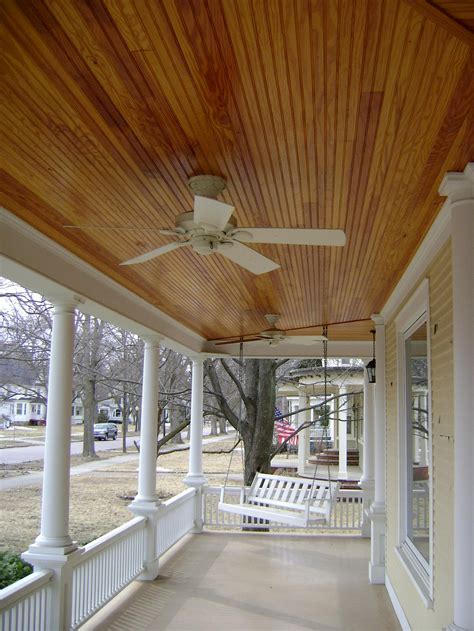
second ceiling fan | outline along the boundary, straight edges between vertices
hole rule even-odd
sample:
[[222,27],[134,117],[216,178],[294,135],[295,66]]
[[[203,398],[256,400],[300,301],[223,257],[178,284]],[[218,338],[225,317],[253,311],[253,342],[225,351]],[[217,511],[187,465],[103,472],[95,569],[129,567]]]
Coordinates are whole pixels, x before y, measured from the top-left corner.
[[190,178],[189,185],[195,194],[193,211],[180,214],[176,217],[174,229],[159,229],[160,233],[176,237],[177,241],[157,248],[121,263],[121,265],[131,265],[140,264],[179,248],[190,246],[197,253],[204,256],[219,253],[245,269],[257,275],[266,273],[279,268],[279,264],[244,244],[247,243],[280,244],[323,246],[345,246],[345,235],[342,230],[328,229],[260,228],[239,228],[233,215],[234,207],[215,198],[225,189],[225,180],[217,176],[200,175]]

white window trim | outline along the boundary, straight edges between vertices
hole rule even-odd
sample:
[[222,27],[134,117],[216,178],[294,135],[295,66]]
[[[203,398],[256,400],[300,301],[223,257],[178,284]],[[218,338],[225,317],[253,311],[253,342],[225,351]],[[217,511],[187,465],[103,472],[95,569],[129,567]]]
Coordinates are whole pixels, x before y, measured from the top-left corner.
[[430,496],[429,515],[430,525],[429,564],[408,538],[406,528],[406,479],[408,467],[406,456],[406,425],[405,421],[406,399],[406,384],[405,341],[411,332],[422,323],[426,322],[428,335],[427,344],[428,376],[428,406],[429,410],[428,423],[432,428],[431,395],[431,360],[429,296],[429,280],[425,278],[395,320],[397,340],[397,371],[398,393],[398,451],[399,455],[398,540],[397,552],[426,607],[431,608],[433,604],[433,486],[432,461],[432,430],[429,434],[429,451],[430,455],[428,464],[430,473],[429,482]]

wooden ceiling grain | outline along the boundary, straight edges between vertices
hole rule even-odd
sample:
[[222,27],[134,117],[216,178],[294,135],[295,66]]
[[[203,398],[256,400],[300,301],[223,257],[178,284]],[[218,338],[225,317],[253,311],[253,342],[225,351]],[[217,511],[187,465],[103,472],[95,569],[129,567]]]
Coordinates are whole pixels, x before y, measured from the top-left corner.
[[[382,308],[443,203],[436,190],[445,171],[461,170],[474,155],[474,56],[471,33],[472,2],[293,0],[197,0],[73,2],[38,2],[7,2],[0,5],[2,68],[1,124],[2,134],[1,202],[6,208],[143,298],[210,340],[265,329],[264,313],[282,313],[279,328],[291,329],[329,322],[365,319]],[[185,248],[133,267],[120,267],[120,262],[171,241],[154,229],[173,227],[175,215],[193,208],[187,178],[200,173],[220,174],[228,181],[223,200],[234,205],[239,226],[338,228],[346,230],[347,244],[344,248],[262,245],[252,247],[281,264],[281,269],[256,277],[219,255],[204,258]],[[340,339],[370,339],[370,322],[341,329]],[[66,224],[106,226],[110,230],[64,228]]]

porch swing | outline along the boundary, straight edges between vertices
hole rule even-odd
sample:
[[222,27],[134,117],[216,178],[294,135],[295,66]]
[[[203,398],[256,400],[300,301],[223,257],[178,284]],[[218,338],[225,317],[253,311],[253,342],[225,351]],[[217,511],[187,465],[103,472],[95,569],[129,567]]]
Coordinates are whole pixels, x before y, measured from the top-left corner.
[[[340,482],[331,480],[330,467],[328,463],[328,480],[317,479],[318,462],[316,464],[312,479],[261,473],[257,472],[250,487],[242,486],[240,490],[240,500],[238,504],[225,502],[225,497],[227,484],[232,461],[233,452],[230,459],[226,477],[222,488],[218,510],[224,512],[242,516],[249,520],[256,519],[283,525],[306,528],[318,523],[329,523],[332,511],[336,501],[340,486]],[[323,355],[324,361],[324,399],[327,400],[327,327],[324,327]],[[242,377],[243,357],[243,342],[241,338],[240,345],[240,378]],[[238,437],[241,438],[242,403],[241,401],[239,414]],[[320,442],[320,448],[327,437],[327,424],[325,423]],[[242,468],[244,474],[244,464],[242,456]]]

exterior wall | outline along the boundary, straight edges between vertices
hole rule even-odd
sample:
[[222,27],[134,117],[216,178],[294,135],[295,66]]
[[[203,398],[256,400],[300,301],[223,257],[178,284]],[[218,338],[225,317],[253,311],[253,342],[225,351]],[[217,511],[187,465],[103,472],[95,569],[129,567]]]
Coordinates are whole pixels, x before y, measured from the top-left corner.
[[454,479],[453,456],[453,384],[451,247],[448,243],[439,253],[431,266],[421,278],[429,277],[432,408],[431,416],[433,453],[432,459],[433,491],[433,558],[434,584],[432,609],[427,608],[397,553],[399,521],[398,506],[399,496],[398,399],[396,332],[394,320],[387,323],[386,338],[387,474],[387,496],[386,571],[394,590],[413,631],[439,630],[453,621],[453,483]]

